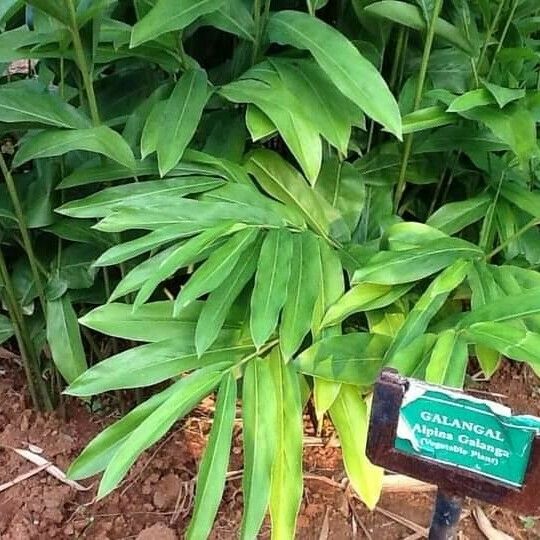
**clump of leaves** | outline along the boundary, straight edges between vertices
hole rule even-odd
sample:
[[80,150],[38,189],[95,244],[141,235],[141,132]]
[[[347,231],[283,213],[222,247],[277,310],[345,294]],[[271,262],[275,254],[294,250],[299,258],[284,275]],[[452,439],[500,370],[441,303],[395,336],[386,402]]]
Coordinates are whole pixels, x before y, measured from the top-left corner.
[[[199,471],[197,492],[188,538],[208,537],[224,488],[237,400],[241,400],[244,454],[242,538],[255,538],[269,509],[275,538],[293,538],[302,494],[302,410],[311,397],[320,420],[328,413],[338,433],[350,484],[371,509],[379,498],[383,473],[365,457],[370,387],[383,366],[393,366],[403,374],[457,387],[464,385],[470,355],[475,354],[483,372],[491,377],[504,355],[540,370],[540,264],[537,124],[540,120],[538,7],[535,0],[505,2],[297,1],[291,0],[157,1],[14,0],[0,10],[0,61],[35,58],[37,74],[24,80],[4,80],[0,90],[0,122],[18,143],[9,171],[2,157],[6,195],[0,199],[0,224],[7,256],[0,259],[3,283],[12,319],[0,319],[0,339],[16,331],[21,350],[40,351],[47,340],[56,367],[69,385],[66,393],[83,398],[115,390],[160,386],[156,392],[95,438],[70,468],[71,477],[82,478],[103,472],[98,496],[112,492],[139,456],[208,395],[217,392],[214,422]],[[87,367],[75,314],[80,314],[90,351],[98,352],[91,330],[138,344]],[[45,359],[31,358],[32,377],[41,379]]]

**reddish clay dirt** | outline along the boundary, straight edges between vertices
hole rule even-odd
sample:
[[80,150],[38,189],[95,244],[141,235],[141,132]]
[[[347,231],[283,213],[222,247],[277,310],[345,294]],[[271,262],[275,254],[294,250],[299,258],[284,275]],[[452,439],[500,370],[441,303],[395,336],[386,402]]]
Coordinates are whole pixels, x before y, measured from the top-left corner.
[[[168,438],[143,455],[120,488],[103,501],[92,502],[97,482],[86,482],[93,487],[89,492],[78,492],[42,471],[34,476],[0,493],[0,538],[4,540],[76,539],[111,540],[129,539],[146,540],[172,540],[182,538],[188,522],[193,493],[193,482],[209,426],[208,415],[203,407],[175,429]],[[107,415],[90,414],[82,403],[70,400],[67,404],[68,418],[66,422],[57,414],[40,415],[30,410],[19,370],[12,362],[3,361],[0,383],[0,485],[35,467],[12,451],[10,447],[25,448],[31,443],[43,449],[43,455],[63,470],[91,438],[118,415],[115,411]],[[314,437],[308,439],[314,444],[305,451],[306,488],[298,523],[298,538],[308,540],[366,538],[375,540],[420,539],[413,529],[380,512],[370,513],[357,501],[347,496],[340,484],[344,477],[339,451],[332,433],[323,431],[322,441]],[[506,364],[490,383],[474,383],[474,389],[505,394],[508,402],[516,411],[540,415],[540,381],[527,368]],[[232,539],[237,537],[242,509],[241,474],[232,474],[228,482],[224,499],[212,535],[212,539]],[[383,495],[380,507],[424,527],[429,523],[433,495],[421,493]],[[483,506],[493,525],[516,539],[540,539],[540,522],[514,515],[507,511]],[[461,522],[461,539],[479,540],[484,538],[471,516]],[[229,471],[241,470],[241,441],[238,428]],[[269,538],[269,524],[265,523],[260,538]],[[312,435],[310,423],[306,418],[307,436]]]

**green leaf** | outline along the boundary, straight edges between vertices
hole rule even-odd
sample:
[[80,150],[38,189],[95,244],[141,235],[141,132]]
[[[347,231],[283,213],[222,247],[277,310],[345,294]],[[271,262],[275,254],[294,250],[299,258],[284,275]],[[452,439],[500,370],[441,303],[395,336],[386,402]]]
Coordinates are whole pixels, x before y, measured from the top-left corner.
[[140,145],[141,158],[145,159],[157,150],[158,141],[164,120],[164,112],[167,105],[167,101],[157,101],[152,107],[146,119],[141,136]]
[[[131,178],[134,176],[141,177],[159,174],[157,163],[154,159],[148,159],[141,161],[136,161],[135,168],[130,169],[113,162],[105,162],[101,165],[97,165],[99,161],[91,161],[78,168],[60,182],[56,189],[62,189],[104,182],[110,182]],[[201,164],[190,162],[186,160],[181,162],[171,171],[169,176],[190,176],[194,175],[223,176],[220,171],[212,167]]]
[[534,156],[538,156],[539,152],[536,135],[536,123],[531,113],[521,103],[514,103],[507,106],[502,110],[494,106],[487,106],[477,108],[464,112],[459,113],[467,119],[485,124],[493,133],[497,137],[511,148],[520,160],[522,167],[526,167],[529,160]]
[[[318,175],[322,159],[322,144],[319,133],[311,117],[303,114],[297,102],[297,97],[286,88],[273,68],[262,65],[254,68],[245,75],[243,79],[231,83],[221,88],[220,94],[234,103],[251,103],[257,106],[272,122],[298,162],[310,183],[314,183]],[[250,74],[262,76],[263,80],[248,78]]]
[[429,217],[425,224],[438,229],[447,234],[452,235],[462,230],[468,226],[484,218],[492,199],[488,194],[485,194],[462,201],[448,203],[439,208],[436,212]]
[[197,355],[192,340],[186,340],[181,337],[164,341],[138,346],[117,354],[93,366],[75,380],[65,392],[70,395],[81,396],[88,396],[113,390],[151,386],[194,369],[223,364],[229,366],[254,349],[251,345],[242,345],[218,344],[211,350],[201,357]]
[[437,335],[433,334],[420,334],[407,345],[400,347],[399,350],[392,354],[391,358],[385,365],[385,367],[396,369],[402,375],[406,377],[413,377],[424,364],[427,365],[431,356],[431,353],[437,339]]
[[101,499],[115,489],[142,452],[154,444],[172,427],[174,423],[186,414],[213,390],[223,376],[222,371],[200,370],[178,382],[169,398],[138,425],[128,436],[109,462],[106,468],[100,483],[97,498]]
[[[163,281],[175,273],[179,269],[192,263],[202,251],[212,245],[216,240],[232,231],[232,226],[228,224],[223,226],[217,226],[207,230],[195,237],[190,239],[185,242],[166,251],[167,255],[160,258],[159,263],[152,266],[147,266],[147,262],[143,263],[131,271],[133,272],[140,267],[140,274],[143,274],[143,270],[142,265],[144,265],[144,273],[146,277],[140,285],[140,290],[137,295],[134,302],[134,309],[140,307],[151,295],[159,283]],[[117,298],[116,290],[112,296]],[[128,274],[124,280],[128,279]]]
[[39,158],[59,156],[78,149],[101,154],[131,169],[135,167],[135,161],[131,150],[125,140],[116,132],[105,126],[84,129],[62,130],[46,130],[25,139],[15,156],[12,166],[17,167],[30,160]]
[[459,322],[459,328],[466,328],[471,325],[482,322],[503,322],[516,319],[520,319],[540,313],[540,287],[534,289],[530,289],[521,294],[517,294],[507,297],[498,298],[479,307],[464,315]]
[[426,243],[421,247],[395,252],[381,252],[372,257],[366,266],[356,271],[353,277],[353,282],[365,281],[373,283],[393,285],[413,282],[428,276],[452,264],[460,259],[473,259],[483,257],[483,252],[476,246],[463,240],[455,238],[444,238]]
[[413,308],[409,313],[405,321],[395,336],[391,344],[386,353],[386,359],[391,362],[394,355],[401,349],[409,344],[426,330],[431,320],[442,307],[448,298],[451,292],[459,286],[466,277],[469,267],[469,261],[459,259],[447,268],[438,276],[432,282],[416,303]]
[[19,86],[13,87],[6,83],[0,89],[0,121],[9,123],[16,122],[37,124],[39,126],[51,126],[61,128],[83,129],[89,127],[90,122],[72,106],[66,103],[56,95],[46,93],[29,85],[24,87]]
[[[320,257],[319,261],[321,278],[318,297],[312,319],[312,330],[313,340],[341,335],[342,331],[340,324],[322,329],[322,321],[325,313],[330,305],[334,303],[343,293],[345,289],[344,274],[342,264],[338,252],[331,247],[324,239],[319,238]],[[313,382],[313,394],[317,419],[321,422],[324,416],[338,395],[341,385],[342,384],[314,377]]]
[[161,228],[148,234],[127,242],[122,243],[112,247],[106,251],[94,262],[94,266],[109,266],[121,263],[175,240],[191,236],[202,232],[205,228],[196,224],[193,227],[185,224],[173,224]]
[[503,87],[487,81],[482,81],[483,85],[486,89],[493,97],[501,109],[511,102],[517,100],[521,99],[525,97],[526,93],[525,89],[521,88],[516,88],[512,89]]
[[107,188],[99,192],[82,199],[71,201],[58,208],[57,212],[68,216],[81,218],[104,217],[118,208],[125,207],[135,207],[141,205],[147,207],[164,205],[168,197],[182,197],[189,194],[199,193],[217,188],[225,183],[219,179],[205,176],[169,178],[159,180],[131,183],[120,186]]
[[247,127],[253,142],[269,138],[270,137],[277,133],[277,128],[263,111],[253,104],[249,103],[246,108],[246,127]]
[[[393,21],[413,29],[422,31],[426,31],[426,22],[421,10],[416,6],[399,1],[391,0],[383,0],[365,7],[365,12],[374,15]],[[438,18],[435,24],[435,34],[439,37],[463,50],[463,51],[472,56],[474,52],[472,45],[459,29],[441,18]]]
[[28,0],[28,4],[51,16],[57,20],[69,26],[70,22],[69,11],[65,7],[62,2],[58,2],[58,0]]
[[329,381],[362,386],[371,386],[375,381],[383,365],[383,358],[391,340],[387,336],[362,333],[353,333],[323,338],[301,353],[294,361],[294,365],[300,372]]
[[236,35],[248,41],[253,41],[255,34],[255,26],[253,18],[250,11],[243,0],[228,0],[227,2],[223,2],[220,8],[204,16],[202,20],[203,24],[208,24],[226,32]]
[[352,125],[360,125],[363,117],[362,111],[348,99],[344,97],[320,67],[315,62],[307,61],[272,58],[271,63],[276,70],[281,80],[291,94],[290,105],[296,115],[301,113],[312,122],[314,126],[321,135],[344,156],[347,154]]
[[264,344],[276,328],[280,312],[286,300],[293,249],[293,237],[288,231],[281,229],[268,231],[261,249],[251,300],[250,328],[254,344],[259,348]]
[[109,302],[111,302],[141,288],[150,277],[154,274],[156,267],[160,265],[175,249],[174,246],[161,252],[154,256],[150,257],[127,273],[120,281],[109,297]]
[[414,222],[397,222],[387,227],[383,237],[383,246],[385,243],[390,251],[402,251],[422,246],[429,242],[448,238],[446,234],[426,224]]
[[[172,336],[189,342],[194,340],[196,326],[203,307],[203,302],[195,302],[182,311],[177,318],[173,318],[173,301],[162,301],[144,304],[133,313],[132,304],[111,303],[100,306],[91,311],[79,320],[81,324],[98,332],[123,339],[153,343],[167,340]],[[224,328],[231,336],[240,328],[240,322],[231,317],[225,324]]]
[[205,105],[209,96],[207,88],[208,81],[205,71],[198,69],[185,72],[176,85],[164,108],[156,146],[160,173],[162,177],[173,169],[181,159],[198,126]]
[[290,45],[300,49],[308,49],[319,65],[341,92],[371,117],[401,139],[401,121],[398,106],[383,78],[374,66],[362,56],[352,43],[336,30],[319,19],[297,11],[284,10],[274,13],[270,18],[267,29],[268,38],[271,42]]
[[[487,303],[494,301],[505,294],[497,284],[493,276],[485,262],[475,262],[471,263],[468,276],[468,280],[471,290],[471,308],[473,311]],[[492,349],[487,348],[478,344],[475,348],[478,361],[483,371],[487,377],[491,377],[498,367],[500,363],[501,358],[498,352]],[[518,292],[522,292],[520,288]]]
[[501,184],[500,193],[502,196],[520,209],[532,216],[540,218],[540,194],[535,191],[531,191],[524,186],[522,186],[515,182],[506,181]]
[[68,383],[72,382],[87,369],[86,359],[78,326],[77,317],[68,295],[65,295],[60,298],[53,301],[48,301],[46,310],[47,330],[47,339],[53,360],[58,370],[62,376]]
[[339,211],[352,234],[358,225],[365,202],[366,198],[366,186],[360,173],[351,163],[339,161],[337,157],[325,160],[315,186],[316,191],[320,193],[331,205]]
[[345,470],[353,488],[369,509],[374,509],[379,499],[382,488],[382,483],[384,472],[382,468],[374,466],[365,455],[366,448],[369,418],[366,404],[360,396],[357,388],[353,386],[343,385],[339,395],[330,409],[330,415],[333,423],[338,433],[341,445]]
[[[259,252],[259,248],[254,248],[243,252],[227,279],[210,294],[202,309],[197,325],[195,336],[195,341],[197,353],[200,356],[211,346],[219,335],[229,312],[234,302],[253,275],[256,269]],[[180,313],[181,316],[184,309]]]
[[322,327],[332,326],[341,322],[349,316],[355,313],[383,308],[393,303],[410,290],[412,286],[407,284],[394,286],[369,283],[359,283],[346,292],[339,300],[330,307],[326,313],[321,325]]
[[465,330],[465,337],[470,341],[476,344],[495,349],[503,355],[515,360],[529,363],[538,376],[540,373],[540,334],[532,332],[522,327],[517,327],[506,323],[496,322],[486,322],[482,323],[475,323]]
[[158,0],[149,12],[139,21],[134,25],[132,33],[130,47],[135,47],[147,41],[155,39],[164,33],[185,28],[198,18],[214,11],[221,7],[225,0]]
[[439,335],[433,348],[429,362],[426,369],[426,381],[432,383],[451,387],[462,388],[464,383],[468,361],[468,353],[467,344],[455,330],[450,329],[443,332]]
[[70,478],[77,480],[90,477],[104,470],[118,449],[134,429],[172,395],[181,381],[179,381],[153,396],[136,407],[119,420],[108,426],[91,441],[71,465],[67,473]]
[[203,295],[213,291],[227,279],[230,275],[241,256],[256,240],[259,233],[258,229],[245,229],[236,233],[224,244],[215,250],[210,256],[207,261],[200,266],[190,278],[186,285],[182,288],[175,301],[174,312],[175,316],[194,300]]
[[217,397],[213,422],[209,437],[207,446],[201,461],[197,478],[197,486],[191,522],[186,532],[186,540],[203,540],[209,537],[219,506],[224,490],[236,410],[237,383],[234,374],[230,373],[223,378],[220,385]]
[[454,113],[463,112],[479,107],[496,103],[496,102],[492,94],[485,89],[476,89],[471,91],[470,91],[463,94],[454,99],[450,104],[447,110],[449,113],[454,112]]
[[403,124],[403,133],[408,134],[444,126],[456,123],[459,117],[455,114],[448,112],[439,106],[432,106],[412,112],[404,116],[402,120]]
[[261,527],[270,499],[272,471],[278,442],[276,393],[270,365],[270,358],[264,359],[253,359],[246,366],[243,383],[242,403],[243,425],[244,471],[242,483],[244,506],[240,537],[245,540],[256,538]]
[[258,150],[252,153],[247,164],[247,169],[257,180],[261,186],[268,194],[295,209],[301,214],[314,231],[324,237],[330,236],[339,240],[346,240],[349,236],[349,232],[343,219],[335,209],[323,198],[316,192],[309,187],[298,171],[277,154],[267,150]]
[[303,489],[303,474],[302,465],[303,441],[302,404],[298,377],[291,365],[285,364],[280,355],[277,347],[270,356],[270,362],[274,384],[276,389],[277,417],[276,427],[277,435],[276,453],[272,468],[270,499],[270,512],[272,524],[272,533],[276,538],[295,539],[296,521],[302,499]]
[[287,362],[298,349],[304,338],[308,333],[311,326],[313,311],[317,301],[321,277],[319,268],[315,263],[319,258],[319,245],[316,237],[310,232],[293,235],[293,250],[290,279],[280,325],[280,342],[281,350]]
[[3,315],[0,315],[0,345],[6,341],[11,338],[14,334],[14,330],[10,319]]

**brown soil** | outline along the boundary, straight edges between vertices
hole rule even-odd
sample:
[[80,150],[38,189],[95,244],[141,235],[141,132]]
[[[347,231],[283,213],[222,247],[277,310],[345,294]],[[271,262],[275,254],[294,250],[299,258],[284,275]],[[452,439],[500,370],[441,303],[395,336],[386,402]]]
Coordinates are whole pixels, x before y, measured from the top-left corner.
[[[178,425],[168,438],[143,455],[120,488],[103,501],[92,502],[96,484],[87,492],[78,492],[42,471],[34,476],[0,493],[0,538],[5,540],[48,539],[75,539],[116,540],[132,538],[140,540],[172,540],[181,538],[188,522],[193,493],[193,481],[209,427],[208,416],[204,407],[196,412],[182,425]],[[116,417],[116,412],[107,415],[92,414],[78,401],[69,401],[66,408],[70,414],[66,422],[57,414],[41,415],[30,410],[18,368],[11,362],[4,362],[0,384],[0,485],[36,467],[12,451],[11,447],[24,448],[31,444],[43,448],[43,455],[63,470],[91,438]],[[369,513],[362,504],[348,496],[339,486],[344,477],[339,451],[331,432],[323,433],[322,440],[312,436],[307,440],[312,444],[305,452],[305,471],[308,475],[298,526],[298,539],[326,539],[370,538],[380,540],[415,538],[413,530],[380,512]],[[540,415],[540,381],[528,369],[506,364],[490,383],[476,383],[472,386],[479,390],[504,394],[515,411]],[[242,510],[241,478],[232,474],[212,535],[213,539],[236,539]],[[384,494],[379,508],[395,513],[423,527],[429,524],[433,494]],[[484,510],[496,527],[517,539],[540,539],[540,522],[514,515],[507,511],[484,506]],[[484,539],[471,516],[462,521],[462,539]],[[237,432],[229,471],[241,470],[241,449]],[[265,523],[260,538],[269,538],[269,524]],[[306,421],[308,435],[312,435],[309,425]]]

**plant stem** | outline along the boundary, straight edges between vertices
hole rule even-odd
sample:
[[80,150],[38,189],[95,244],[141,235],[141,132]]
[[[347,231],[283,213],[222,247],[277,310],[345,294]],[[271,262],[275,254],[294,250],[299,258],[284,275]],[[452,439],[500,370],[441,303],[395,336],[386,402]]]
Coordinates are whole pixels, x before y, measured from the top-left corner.
[[263,354],[278,344],[279,344],[279,339],[275,339],[267,343],[258,350],[245,357],[239,362],[233,365],[230,369],[234,369]]
[[4,286],[6,305],[12,322],[26,377],[30,394],[34,407],[39,410],[52,410],[52,405],[48,391],[40,373],[39,366],[33,343],[26,325],[25,320],[16,297],[13,286],[7,267],[3,252],[0,246],[0,284]]
[[479,57],[477,65],[479,70],[480,70],[492,37],[498,25],[499,21],[503,8],[505,4],[505,0],[500,0],[498,8],[494,18],[492,21],[487,33],[481,53]]
[[503,250],[511,243],[518,238],[523,234],[532,228],[540,224],[540,218],[534,218],[530,221],[515,233],[509,237],[504,241],[496,248],[487,255],[486,256],[486,261],[488,261],[497,254]]
[[[435,27],[443,4],[443,0],[436,0],[433,10],[432,16],[429,23],[417,84],[413,112],[419,108],[421,103],[428,65],[435,33]],[[404,149],[397,186],[396,189],[394,203],[394,209],[397,211],[403,193],[406,185],[406,175],[413,142],[413,133],[406,137],[404,145]]]
[[80,35],[78,27],[75,8],[73,0],[66,0],[69,11],[70,19],[70,30],[73,42],[76,61],[82,76],[93,125],[97,126],[101,123],[98,110],[97,103],[93,86],[92,76],[89,69],[85,52]]
[[389,85],[392,90],[396,91],[396,85],[403,52],[404,49],[406,28],[404,26],[400,26],[398,32],[391,73],[389,81]]
[[16,189],[14,180],[10,170],[9,170],[2,154],[0,152],[0,169],[5,179],[7,188],[15,213],[24,248],[29,261],[32,274],[35,281],[41,307],[44,314],[46,313],[46,304],[43,284],[39,272],[37,260],[26,223],[21,203]]
[[518,6],[519,0],[514,0],[510,13],[508,17],[499,41],[490,66],[486,79],[489,80],[495,65],[497,57],[502,47],[511,24]]
[[[253,14],[255,25],[255,38],[252,53],[252,66],[256,63],[258,59],[262,40],[267,21],[268,21],[270,10],[271,0],[264,0],[264,7],[261,3],[261,0],[254,0]],[[264,15],[262,12],[264,8]]]

